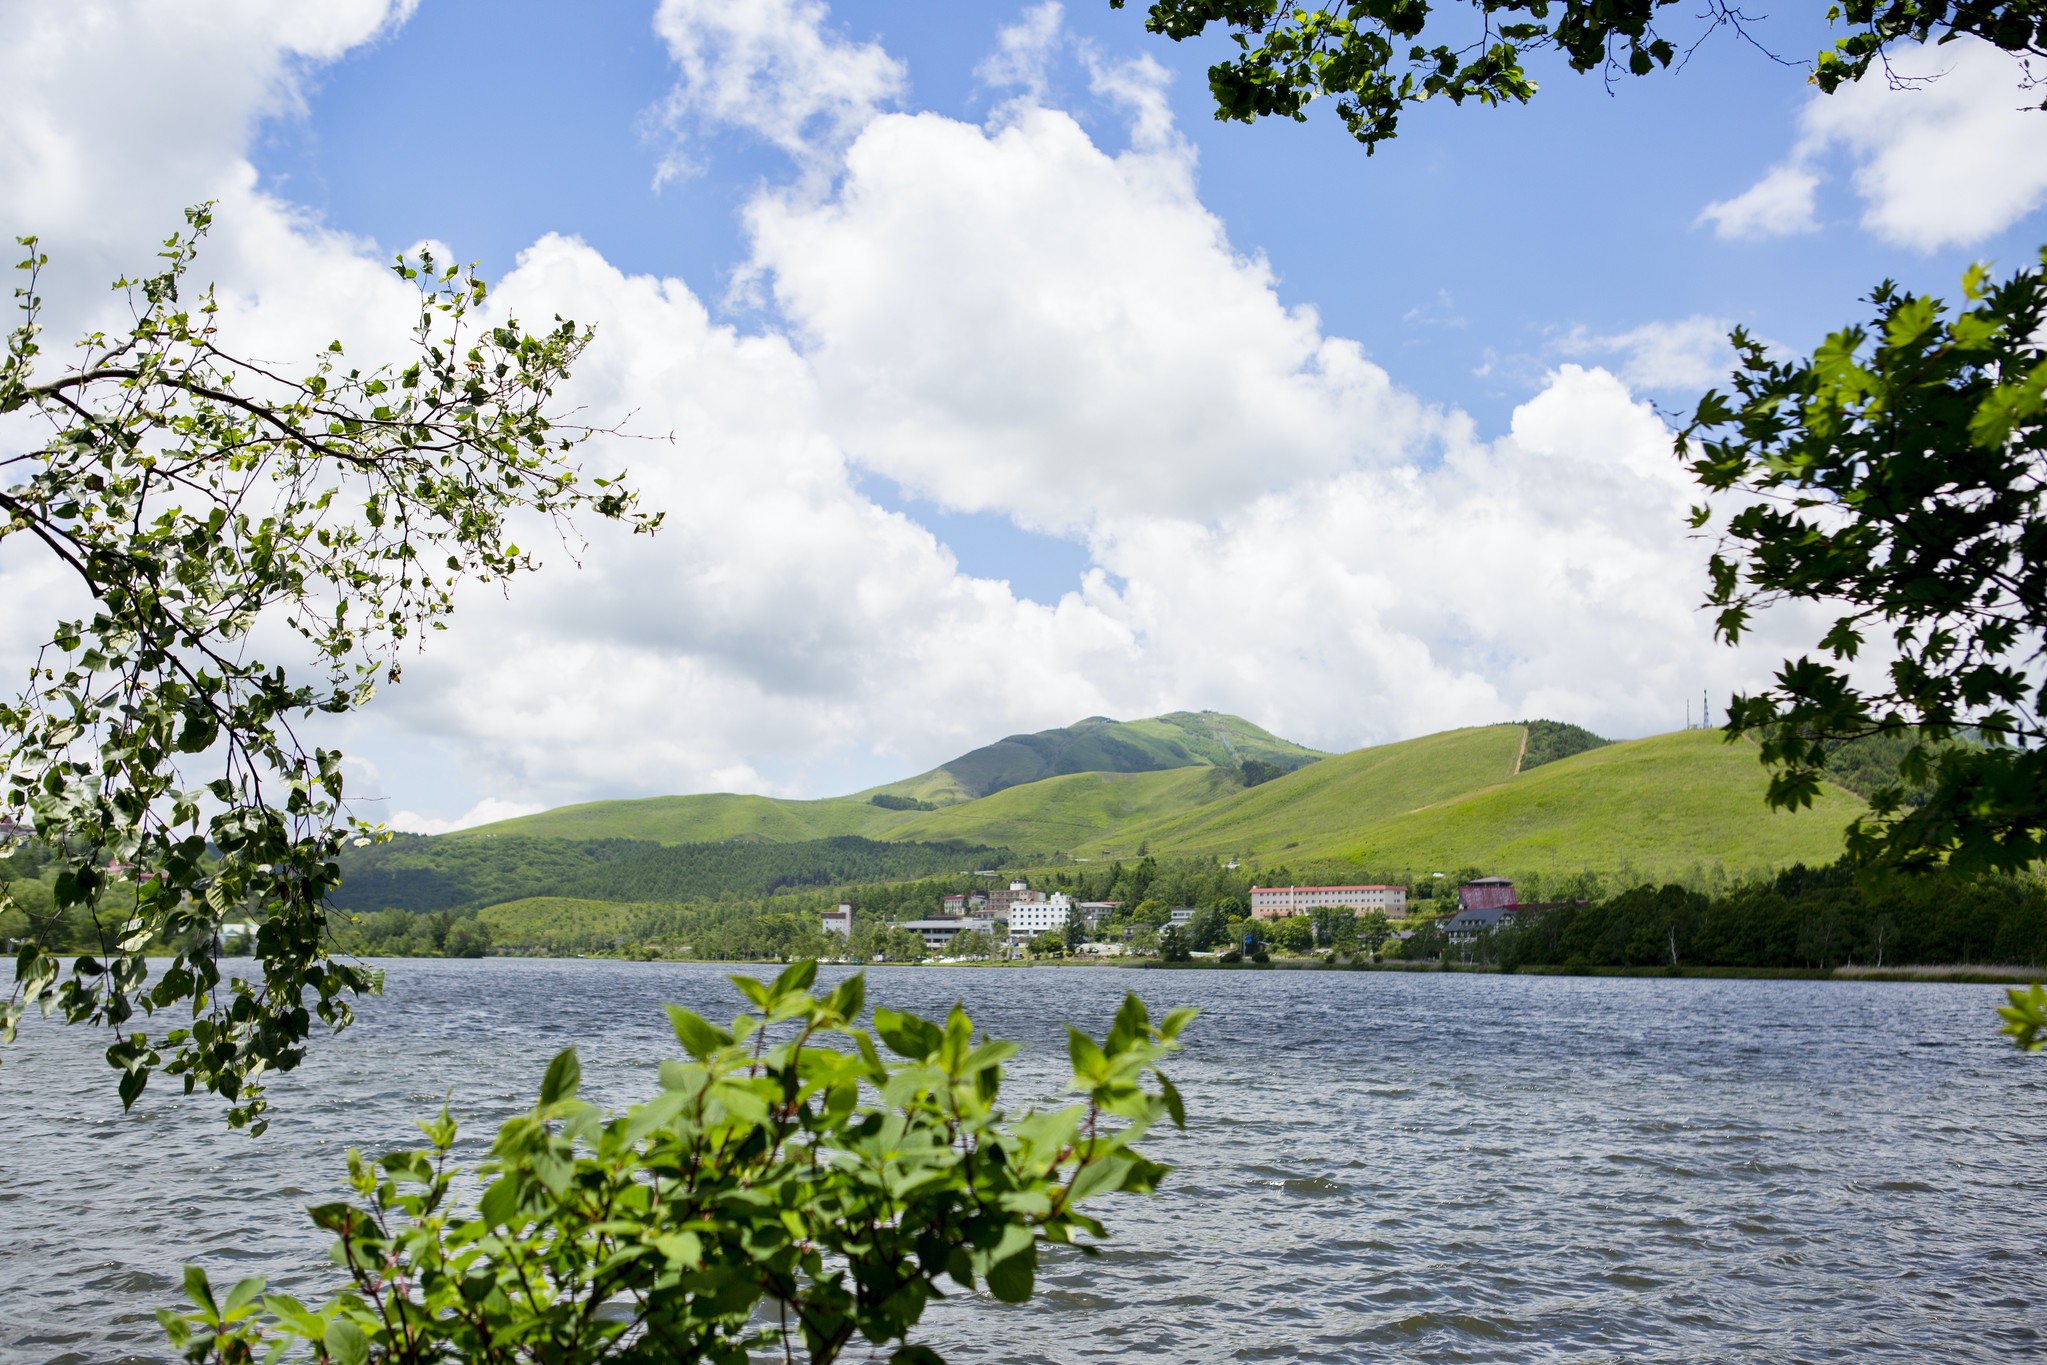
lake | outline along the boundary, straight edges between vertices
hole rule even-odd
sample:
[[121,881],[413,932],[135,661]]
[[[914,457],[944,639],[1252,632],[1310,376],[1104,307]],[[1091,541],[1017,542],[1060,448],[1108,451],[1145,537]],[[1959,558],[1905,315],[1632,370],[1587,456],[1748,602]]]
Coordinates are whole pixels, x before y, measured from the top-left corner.
[[[984,1029],[1026,1044],[1005,1093],[1050,1099],[1064,1079],[1063,1020],[1101,1034],[1126,988],[1154,1008],[1201,1007],[1174,1075],[1188,1100],[1189,1132],[1159,1135],[1146,1149],[1177,1167],[1156,1199],[1111,1198],[1090,1206],[1116,1236],[1100,1258],[1051,1253],[1027,1306],[963,1297],[934,1306],[921,1337],[956,1362],[1397,1361],[1407,1362],[2006,1361],[2039,1353],[2047,1327],[2047,1057],[2021,1057],[1995,1031],[1996,987],[1955,985],[1370,973],[872,968],[868,1001],[936,1016],[960,998]],[[216,1106],[156,1079],[132,1115],[120,1115],[98,1033],[31,1024],[0,1066],[0,1359],[15,1363],[164,1360],[152,1308],[179,1301],[179,1264],[199,1261],[220,1281],[255,1273],[307,1295],[327,1284],[326,1238],[304,1221],[303,1205],[341,1196],[345,1149],[407,1146],[448,1089],[474,1153],[502,1117],[529,1104],[549,1055],[579,1045],[587,1098],[618,1106],[653,1094],[657,1060],[678,1053],[659,1004],[670,999],[722,1019],[739,1004],[718,966],[490,959],[389,963],[388,993],[272,1089],[273,1129],[255,1142],[224,1130]]]

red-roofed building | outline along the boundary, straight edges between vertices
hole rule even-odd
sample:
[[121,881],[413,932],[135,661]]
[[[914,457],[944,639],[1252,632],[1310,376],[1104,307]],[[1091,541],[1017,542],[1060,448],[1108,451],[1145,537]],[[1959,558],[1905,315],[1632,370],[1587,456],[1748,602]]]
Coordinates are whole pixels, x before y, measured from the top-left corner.
[[1461,884],[1458,893],[1460,910],[1514,909],[1518,903],[1515,888],[1511,880],[1499,877],[1486,877]]

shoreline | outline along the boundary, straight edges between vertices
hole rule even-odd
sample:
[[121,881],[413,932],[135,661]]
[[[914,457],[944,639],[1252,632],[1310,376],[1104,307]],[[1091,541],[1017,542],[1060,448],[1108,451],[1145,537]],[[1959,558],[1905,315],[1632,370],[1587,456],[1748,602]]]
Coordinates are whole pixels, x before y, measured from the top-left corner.
[[[1157,959],[1055,960],[1029,961],[858,963],[826,959],[825,965],[869,967],[988,970],[1091,969],[1167,971],[1245,971],[1390,972],[1395,973],[1724,980],[1786,980],[1850,982],[2018,985],[2047,980],[2047,968],[1997,964],[1911,964],[1883,967],[1849,965],[1828,969],[1696,965],[1662,966],[1526,966],[1505,973],[1497,967],[1458,963],[1354,962],[1335,963],[1309,959],[1277,959],[1266,963],[1168,962]],[[776,968],[787,964],[773,959],[645,958],[629,955],[591,954],[493,953],[478,959],[579,960]],[[463,960],[437,956],[390,959],[394,961],[440,961]]]

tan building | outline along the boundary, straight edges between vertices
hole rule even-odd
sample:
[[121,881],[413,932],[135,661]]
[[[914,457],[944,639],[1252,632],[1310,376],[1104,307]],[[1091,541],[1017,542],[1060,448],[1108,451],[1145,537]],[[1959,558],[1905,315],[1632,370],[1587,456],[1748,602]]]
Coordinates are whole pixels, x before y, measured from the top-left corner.
[[1390,918],[1401,918],[1406,916],[1406,887],[1394,885],[1360,885],[1356,886],[1291,887],[1280,888],[1254,887],[1250,891],[1252,918],[1266,920],[1291,917],[1321,907],[1343,907],[1361,916],[1376,910]]

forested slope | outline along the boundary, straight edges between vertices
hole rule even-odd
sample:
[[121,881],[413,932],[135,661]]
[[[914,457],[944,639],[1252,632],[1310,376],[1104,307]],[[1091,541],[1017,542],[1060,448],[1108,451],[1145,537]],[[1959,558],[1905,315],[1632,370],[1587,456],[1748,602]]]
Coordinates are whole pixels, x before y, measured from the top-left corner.
[[665,902],[771,895],[784,890],[903,880],[1013,862],[1010,850],[954,843],[882,842],[851,836],[783,843],[736,842],[669,845],[627,840],[568,841],[515,836],[459,841],[408,836],[383,845],[348,850],[341,859],[342,883],[330,900],[337,909],[360,913],[391,909],[430,911],[471,908],[538,897],[610,902]]
[[1062,728],[1012,736],[957,757],[924,774],[858,794],[863,799],[879,792],[949,805],[978,799],[1021,785],[1075,773],[1140,773],[1201,766],[1232,768],[1252,759],[1289,771],[1322,757],[1319,752],[1287,741],[1237,716],[1207,711],[1174,713],[1126,723],[1096,716]]

